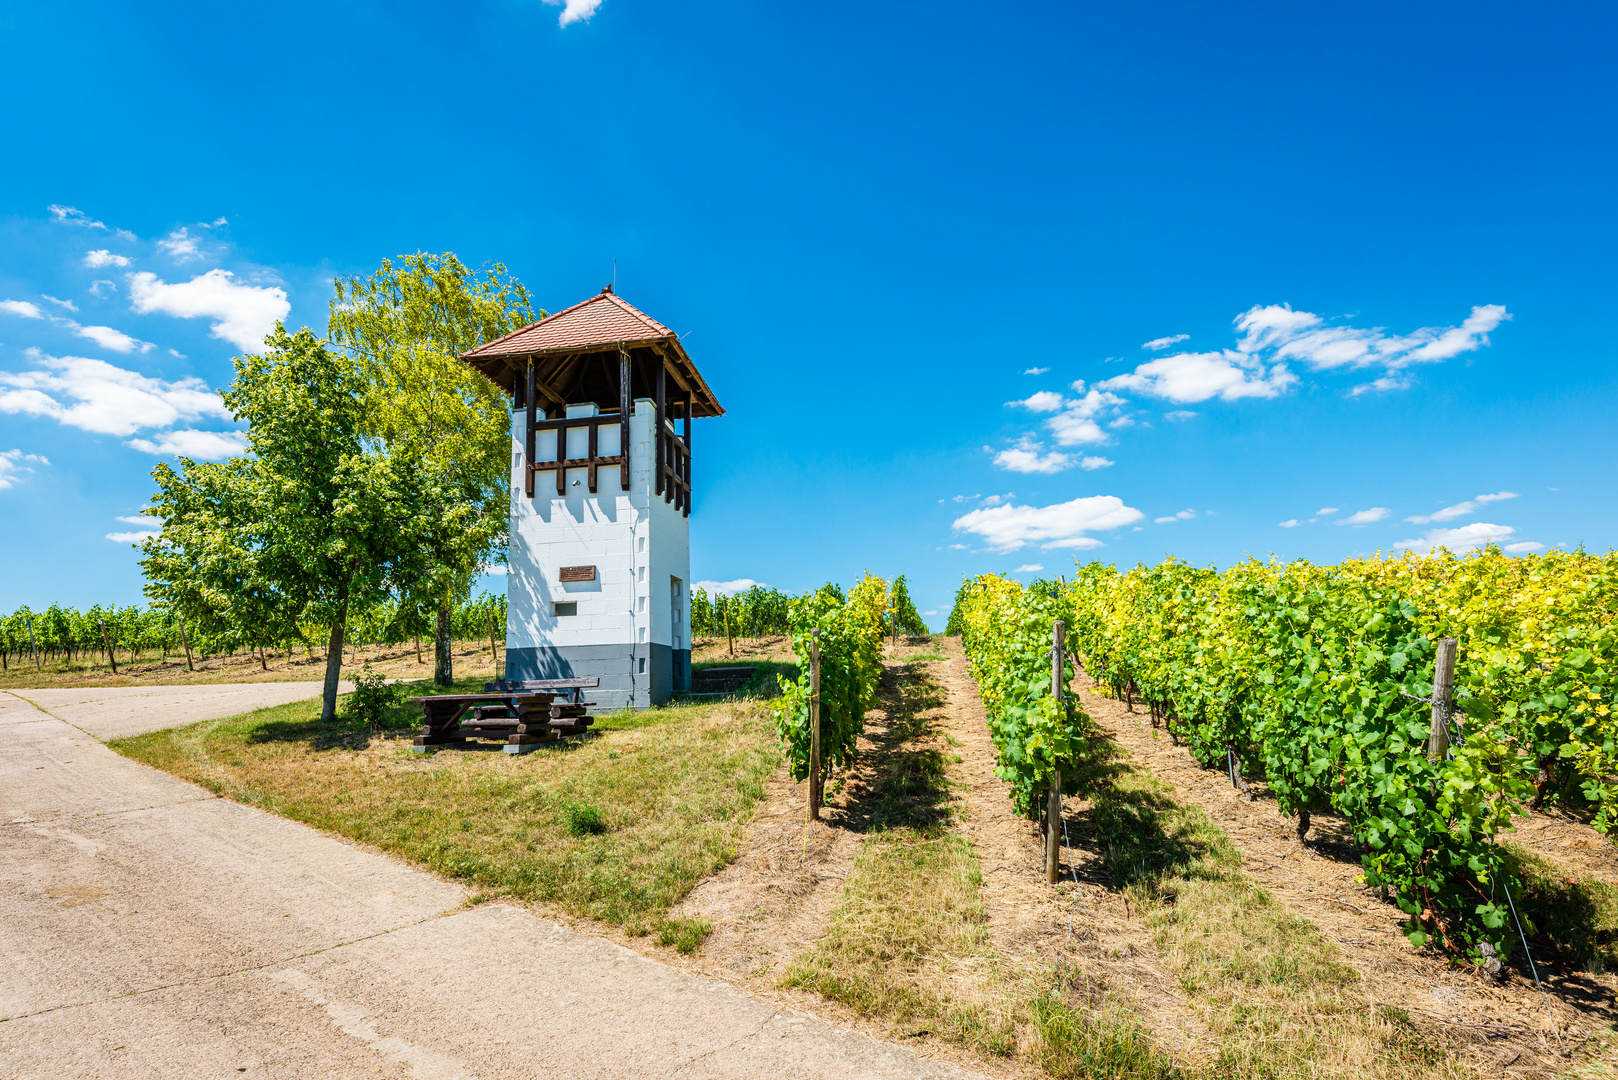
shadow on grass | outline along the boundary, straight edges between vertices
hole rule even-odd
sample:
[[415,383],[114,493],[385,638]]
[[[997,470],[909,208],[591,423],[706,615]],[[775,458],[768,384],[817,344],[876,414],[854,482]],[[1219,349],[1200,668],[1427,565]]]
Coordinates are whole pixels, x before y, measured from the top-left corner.
[[952,821],[952,798],[943,749],[923,742],[931,733],[931,722],[927,714],[945,703],[943,688],[922,663],[908,663],[898,668],[886,668],[878,686],[878,698],[889,720],[884,728],[868,727],[865,736],[872,746],[862,755],[861,776],[849,780],[846,790],[847,800],[838,812],[839,823],[856,832],[875,832],[903,828],[913,829],[928,837],[935,837]]
[[1199,814],[1190,814],[1170,796],[1168,789],[1124,761],[1122,751],[1111,738],[1098,735],[1082,742],[1085,756],[1076,762],[1074,779],[1079,791],[1091,797],[1089,807],[1069,817],[1070,836],[1075,846],[1090,849],[1105,864],[1110,888],[1121,889],[1144,887],[1155,895],[1161,893],[1165,879],[1210,880],[1222,878],[1240,864],[1240,857],[1224,834]]

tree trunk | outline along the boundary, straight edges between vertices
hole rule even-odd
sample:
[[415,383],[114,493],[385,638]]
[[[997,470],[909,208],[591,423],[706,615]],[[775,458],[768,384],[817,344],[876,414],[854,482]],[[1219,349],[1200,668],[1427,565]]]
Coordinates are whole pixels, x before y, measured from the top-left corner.
[[434,684],[441,687],[449,687],[453,681],[452,647],[451,636],[451,611],[448,597],[441,599],[437,612],[435,632],[435,661]]
[[322,702],[322,722],[333,722],[336,718],[335,707],[338,690],[343,652],[344,625],[346,618],[346,612],[331,625]]

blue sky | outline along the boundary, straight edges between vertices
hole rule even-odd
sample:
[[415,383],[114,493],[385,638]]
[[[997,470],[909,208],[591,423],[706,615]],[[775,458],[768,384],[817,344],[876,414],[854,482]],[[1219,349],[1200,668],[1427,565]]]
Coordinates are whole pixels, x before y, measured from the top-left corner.
[[1522,551],[1617,544],[1614,349],[1614,13],[1604,5],[1071,4],[825,6],[572,0],[454,4],[8,5],[0,12],[0,84],[9,103],[0,201],[0,605],[138,601],[136,552],[108,535],[138,533],[154,462],[173,453],[228,454],[236,437],[211,394],[268,319],[323,328],[330,279],[405,252],[453,250],[470,264],[504,261],[551,311],[590,296],[617,273],[620,294],[678,331],[729,413],[697,426],[693,576],[801,589],[868,571],[909,574],[920,606],[942,616],[962,576],[988,570],[1062,573],[1076,558],[1228,564],[1250,553],[1331,561],[1360,552],[1497,539]]

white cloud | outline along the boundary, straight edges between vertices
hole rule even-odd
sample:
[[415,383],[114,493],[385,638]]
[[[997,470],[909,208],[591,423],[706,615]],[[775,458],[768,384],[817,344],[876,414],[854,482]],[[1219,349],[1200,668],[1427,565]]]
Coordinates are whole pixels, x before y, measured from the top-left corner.
[[1073,384],[1075,391],[1084,394],[1079,399],[1064,402],[1061,412],[1047,420],[1045,425],[1060,446],[1072,446],[1093,443],[1101,444],[1109,441],[1109,437],[1099,424],[1098,419],[1125,404],[1123,399],[1111,393],[1095,389],[1084,392],[1081,380]]
[[1518,493],[1503,491],[1498,493],[1481,495],[1458,504],[1438,510],[1432,514],[1413,516],[1405,519],[1411,523],[1422,524],[1446,521],[1469,515],[1480,509],[1480,505],[1518,497]]
[[1150,351],[1160,351],[1170,346],[1189,339],[1190,335],[1182,333],[1174,336],[1162,337],[1143,343],[1142,349]]
[[56,298],[47,294],[41,294],[42,298],[69,311],[77,313],[78,309],[71,301]]
[[1196,515],[1196,511],[1188,508],[1179,512],[1175,516],[1180,519],[1185,520],[1193,519]]
[[957,543],[955,544],[947,545],[947,550],[964,551],[969,549],[969,545]]
[[[1545,550],[1545,545],[1538,542],[1516,542],[1504,546],[1502,550],[1509,554],[1528,554]],[[1559,544],[1558,547],[1565,546]]]
[[599,8],[602,0],[544,0],[548,5],[565,7],[559,18],[558,25],[564,27],[576,22],[587,21]]
[[128,524],[149,528],[161,528],[164,522],[163,518],[148,514],[118,516],[116,520]]
[[0,301],[0,310],[12,314],[31,319],[41,319],[45,317],[43,311],[36,305],[30,302],[7,299],[9,300]]
[[107,266],[126,267],[130,265],[130,259],[125,256],[113,253],[106,249],[97,249],[87,253],[84,258],[84,265],[91,268],[99,268]]
[[63,321],[79,336],[92,341],[104,348],[123,353],[128,353],[138,350],[144,353],[154,347],[151,343],[140,341],[110,327],[102,326],[82,326],[71,321]]
[[1092,548],[1101,546],[1101,542],[1083,534],[1093,531],[1113,529],[1136,522],[1144,516],[1139,510],[1127,506],[1117,496],[1092,496],[1044,507],[1006,505],[974,510],[953,522],[954,529],[978,535],[994,550],[1004,552],[1017,550],[1030,543],[1037,543],[1046,548]]
[[496,576],[509,576],[509,566],[502,564],[491,564],[481,567],[481,573],[485,575]]
[[1033,563],[1020,565],[1011,572],[1015,573],[1038,572],[1044,569],[1043,564]]
[[1134,425],[1135,421],[1128,416],[1120,416],[1109,422],[1108,426],[1114,429],[1122,429],[1130,427]]
[[1095,420],[1068,412],[1064,412],[1050,419],[1045,425],[1059,445],[1072,446],[1090,443],[1106,443],[1109,437]]
[[1487,334],[1511,316],[1502,305],[1476,305],[1459,327],[1426,327],[1405,335],[1390,335],[1380,328],[1360,329],[1344,326],[1326,326],[1322,317],[1306,312],[1295,312],[1287,305],[1256,306],[1237,318],[1236,327],[1243,337],[1236,347],[1245,353],[1269,352],[1278,360],[1298,359],[1316,370],[1380,366],[1393,373],[1418,363],[1440,362],[1490,344]]
[[1069,455],[1056,451],[1046,451],[1036,440],[1025,436],[1018,444],[995,454],[993,461],[997,467],[1014,472],[1028,474],[1053,474],[1071,466],[1073,462]]
[[1292,528],[1297,527],[1300,523],[1298,519],[1289,519],[1278,523],[1278,526],[1282,528]]
[[1115,462],[1107,458],[1100,456],[1087,456],[1082,458],[1079,464],[1081,468],[1090,471],[1112,466]]
[[88,431],[125,437],[143,429],[163,428],[181,420],[230,416],[219,397],[199,378],[187,378],[171,382],[147,376],[94,359],[79,357],[52,357],[31,349],[27,353],[37,364],[36,370],[23,372],[0,372],[0,413],[39,415]]
[[108,228],[104,223],[90,218],[81,211],[72,207],[52,204],[47,207],[54,220],[58,223],[76,225],[101,229]]
[[1025,399],[1005,403],[1009,406],[1020,406],[1035,412],[1047,413],[1059,410],[1063,407],[1065,400],[1061,394],[1053,391],[1039,391]]
[[104,286],[110,291],[116,291],[116,284],[109,280],[102,279],[93,282],[88,291],[99,298],[102,294],[101,290]]
[[25,454],[17,448],[7,451],[0,451],[0,491],[13,487],[20,478],[22,473],[30,473],[34,471],[28,463],[49,465],[48,459],[41,455]]
[[202,256],[196,239],[189,236],[187,228],[181,227],[170,233],[166,239],[158,241],[157,246],[177,261],[185,261]]
[[[1131,391],[1183,403],[1277,397],[1299,381],[1287,365],[1295,360],[1316,371],[1382,367],[1382,376],[1352,392],[1401,390],[1411,384],[1401,372],[1416,364],[1440,362],[1489,345],[1488,334],[1511,316],[1502,305],[1476,305],[1459,327],[1425,327],[1404,335],[1392,335],[1383,329],[1328,325],[1321,316],[1282,305],[1255,306],[1233,320],[1239,337],[1234,347],[1212,352],[1172,354],[1141,364],[1131,373],[1107,380],[1099,385],[1115,391]],[[1144,349],[1166,348],[1177,339],[1165,338],[1145,343]]]
[[248,446],[245,436],[238,432],[215,432],[192,429],[184,429],[162,433],[155,440],[131,439],[126,441],[126,445],[143,452],[159,456],[181,456],[208,461],[220,461],[246,453]]
[[160,532],[149,530],[127,532],[117,532],[106,534],[105,538],[114,542],[137,544],[157,537]]
[[[1440,547],[1459,553],[1476,550],[1490,543],[1505,544],[1515,533],[1514,527],[1485,523],[1475,523],[1455,528],[1430,529],[1419,538],[1402,540],[1392,545],[1394,549],[1406,549],[1419,554],[1428,554]],[[1532,550],[1543,550],[1543,545],[1532,542],[1519,541],[1508,545],[1513,554],[1527,553]]]
[[1154,519],[1154,523],[1161,524],[1176,523],[1177,519],[1175,516],[1162,516]]
[[1164,414],[1165,420],[1176,423],[1189,421],[1198,415],[1196,412],[1187,410],[1176,410]]
[[982,500],[981,506],[994,506],[1009,502],[1014,497],[1014,493],[1008,493],[1004,495],[995,494],[988,496]]
[[1335,514],[1339,512],[1339,508],[1335,507],[1323,507],[1316,512],[1317,516],[1323,516]]
[[1036,376],[1046,374],[1050,369],[1047,367],[1035,367],[1024,370],[1024,375],[1032,375]]
[[149,272],[139,272],[129,276],[133,310],[139,313],[159,312],[182,318],[207,317],[217,320],[211,326],[212,335],[248,351],[260,348],[277,321],[283,319],[291,309],[285,290],[278,287],[260,287],[236,284],[230,271],[215,268],[184,283],[166,283]]
[[711,598],[717,595],[733,595],[744,592],[757,585],[764,585],[760,582],[744,578],[724,582],[703,580],[693,583],[693,590],[702,589]]
[[1389,515],[1389,509],[1385,507],[1374,507],[1359,511],[1341,520],[1337,524],[1347,526],[1357,526],[1369,524],[1381,521]]
[[1275,398],[1296,382],[1296,377],[1282,363],[1267,367],[1261,360],[1228,348],[1220,352],[1176,354],[1149,361],[1138,366],[1134,372],[1109,379],[1099,385],[1110,390],[1128,390],[1181,403],[1197,403],[1216,397],[1229,402],[1250,397]]

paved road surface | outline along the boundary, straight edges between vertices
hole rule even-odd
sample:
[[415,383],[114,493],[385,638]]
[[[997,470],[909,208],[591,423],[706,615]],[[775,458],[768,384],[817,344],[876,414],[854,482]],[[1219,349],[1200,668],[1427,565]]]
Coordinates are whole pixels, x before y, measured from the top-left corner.
[[[320,696],[321,682],[268,682],[261,683],[173,686],[48,689],[20,689],[11,693],[104,741],[205,720],[232,716],[252,710]],[[340,683],[340,693],[352,692],[352,682]]]
[[[0,1018],[0,1078],[91,1077],[459,1078],[666,1077],[876,1078],[960,1076],[958,1071],[856,1033],[763,1004],[724,984],[685,974],[606,941],[577,934],[518,909],[493,903],[464,909],[462,888],[278,817],[213,797],[202,789],[117,756],[87,732],[125,733],[220,713],[240,700],[192,696],[211,687],[146,690],[122,699],[148,711],[148,728],[130,727],[102,692],[31,692],[51,716],[14,695],[0,693]],[[255,684],[258,694],[287,693],[292,684]]]

